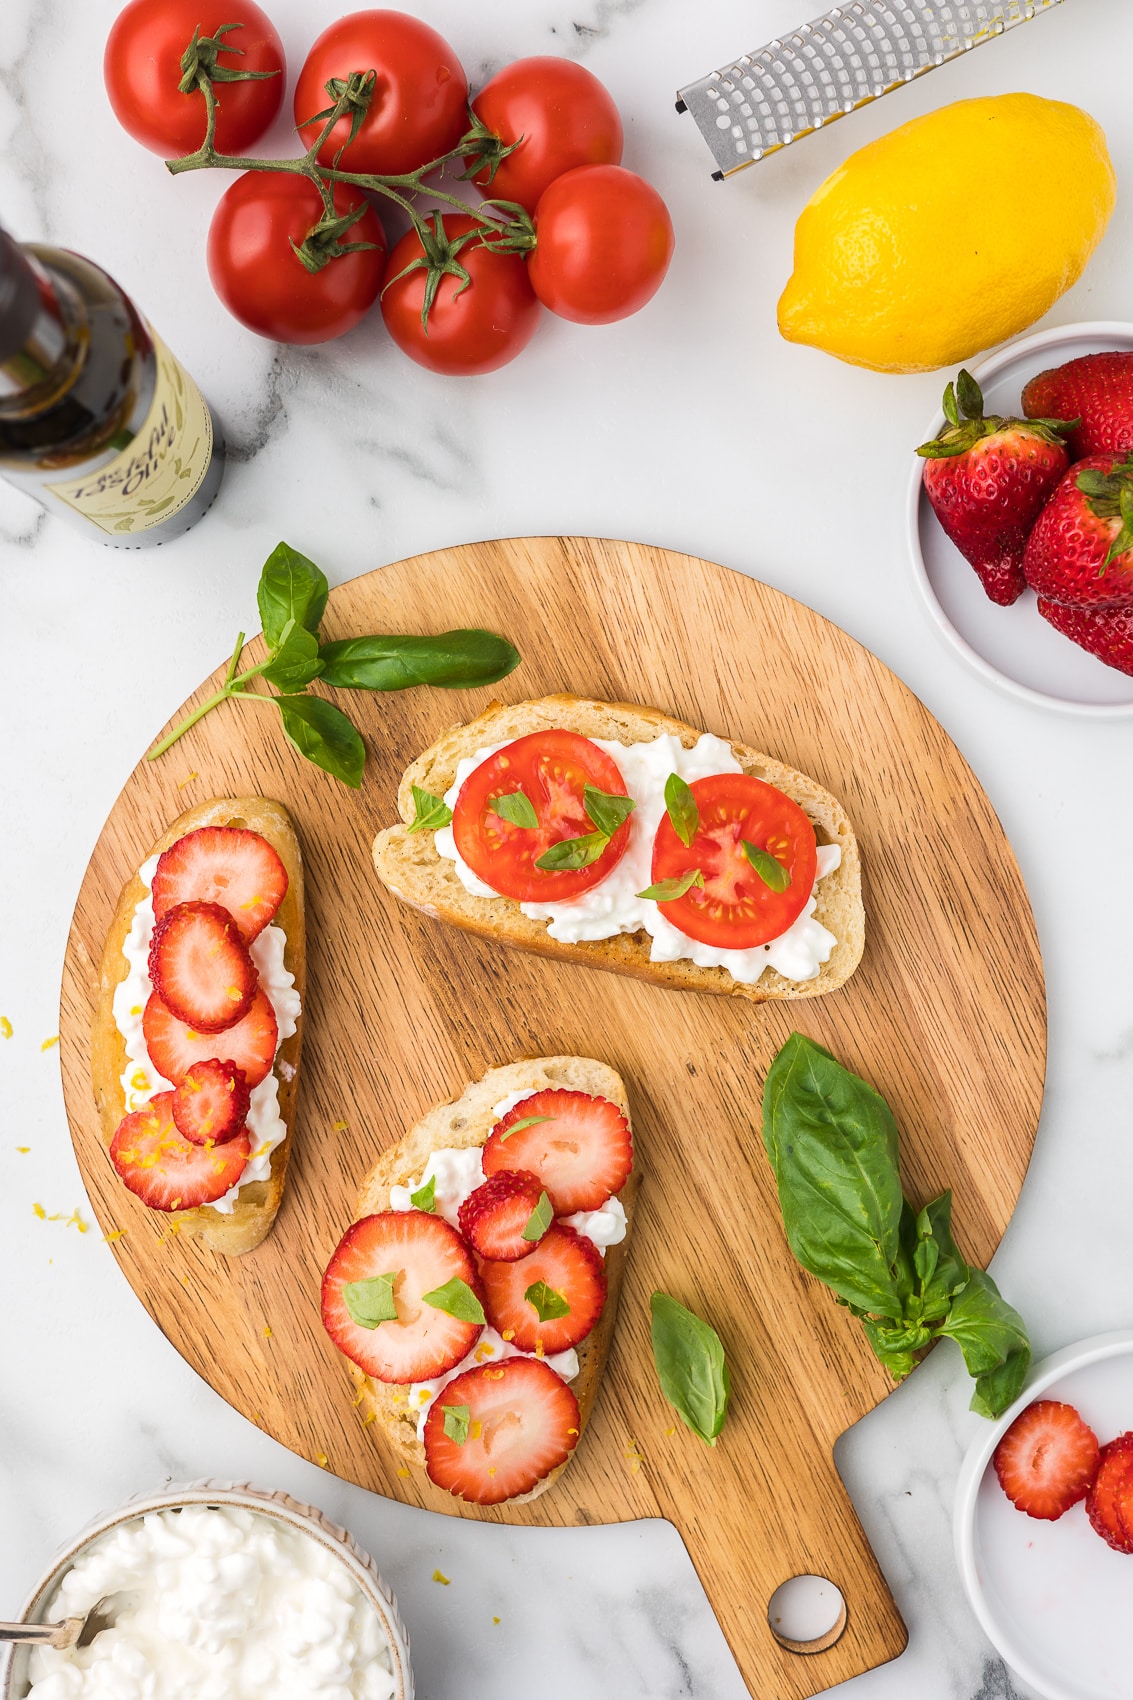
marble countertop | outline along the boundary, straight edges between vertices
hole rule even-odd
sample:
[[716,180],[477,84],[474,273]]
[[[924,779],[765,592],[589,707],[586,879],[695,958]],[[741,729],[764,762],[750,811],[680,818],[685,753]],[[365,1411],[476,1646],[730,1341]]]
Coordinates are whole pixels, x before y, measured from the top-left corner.
[[[993,1273],[1030,1322],[1037,1353],[1133,1321],[1132,1152],[1127,1119],[1133,1091],[1133,911],[1120,884],[1133,831],[1129,722],[1090,723],[1024,705],[982,681],[942,645],[914,596],[902,533],[910,451],[939,400],[941,377],[879,377],[779,341],[774,317],[800,206],[847,152],[905,119],[959,97],[1023,89],[1083,104],[1107,130],[1122,189],[1112,227],[1085,277],[1050,313],[1052,324],[1129,315],[1133,115],[1121,62],[1133,48],[1133,12],[1108,0],[1075,0],[720,186],[693,122],[673,113],[674,88],[800,21],[807,1],[531,0],[412,0],[455,45],[475,84],[508,59],[543,51],[578,57],[611,87],[626,121],[626,163],[654,180],[673,210],[678,250],[665,289],[638,318],[597,331],[546,318],[527,354],[500,374],[464,382],[433,377],[402,359],[375,322],[320,350],[285,350],[247,335],[215,302],[204,269],[204,232],[221,183],[206,173],[174,182],[113,123],[97,67],[117,0],[6,0],[0,14],[0,216],[16,236],[68,245],[98,260],[130,291],[211,398],[231,444],[225,486],[207,522],[157,554],[105,551],[0,485],[4,833],[0,837],[0,1009],[14,1030],[0,1045],[0,1617],[15,1609],[52,1550],[96,1511],[170,1478],[252,1479],[318,1503],[374,1551],[413,1633],[418,1691],[429,1700],[516,1700],[536,1682],[543,1696],[740,1700],[746,1692],[676,1532],[663,1522],[559,1532],[498,1529],[413,1511],[353,1489],[286,1452],[229,1408],[180,1359],[130,1292],[98,1234],[66,1223],[73,1210],[91,1221],[69,1141],[54,1046],[61,961],[74,896],[101,824],[144,744],[248,626],[260,563],[281,535],[319,561],[335,582],[410,554],[472,539],[536,532],[599,534],[673,546],[757,576],[820,610],[872,649],[913,687],[962,748],[1006,825],[1032,898],[1049,982],[1050,1052],[1046,1101],[1030,1174]],[[951,1499],[961,1455],[977,1429],[958,1352],[946,1346],[838,1445],[838,1464],[910,1631],[903,1657],[844,1686],[854,1700],[1019,1700],[1028,1693],[984,1640],[962,1594],[951,1551]],[[271,0],[293,63],[340,8],[330,0]]]

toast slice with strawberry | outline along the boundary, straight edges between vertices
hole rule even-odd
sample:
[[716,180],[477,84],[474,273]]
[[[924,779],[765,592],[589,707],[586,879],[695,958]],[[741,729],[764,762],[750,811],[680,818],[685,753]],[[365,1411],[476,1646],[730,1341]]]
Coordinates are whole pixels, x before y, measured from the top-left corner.
[[[301,1053],[306,961],[302,856],[293,826],[284,805],[261,797],[212,799],[179,816],[151,847],[122,889],[103,949],[92,1029],[92,1082],[106,1146],[123,1184],[150,1209],[223,1254],[239,1255],[254,1249],[270,1231],[282,1198],[290,1149]],[[214,1006],[211,962],[220,976],[221,1005]],[[256,1132],[270,1122],[271,1138]],[[178,1012],[162,999],[162,987]]]
[[[452,1102],[436,1106],[379,1159],[361,1184],[353,1223],[331,1258],[323,1286],[323,1323],[348,1359],[364,1411],[407,1464],[424,1469],[437,1486],[479,1506],[527,1500],[546,1490],[566,1466],[593,1410],[613,1333],[640,1170],[633,1158],[626,1087],[614,1069],[594,1059],[558,1055],[494,1068]],[[523,1196],[523,1185],[499,1187],[500,1168],[484,1179],[477,1157],[497,1130],[523,1125],[544,1136],[538,1150],[528,1140],[522,1154],[534,1204],[524,1203],[531,1249],[527,1257],[488,1262],[464,1236],[473,1223],[484,1227]],[[574,1127],[584,1110],[590,1126],[595,1167],[621,1181],[602,1211],[554,1221],[548,1196],[579,1159]],[[604,1120],[617,1155],[611,1160],[593,1129]],[[403,1364],[411,1364],[416,1381],[392,1379]]]

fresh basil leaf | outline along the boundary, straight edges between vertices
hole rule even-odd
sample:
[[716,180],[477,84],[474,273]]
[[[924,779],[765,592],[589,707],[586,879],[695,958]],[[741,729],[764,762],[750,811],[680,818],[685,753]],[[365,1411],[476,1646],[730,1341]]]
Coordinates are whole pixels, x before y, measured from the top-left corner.
[[1007,1356],[1000,1365],[978,1377],[969,1407],[975,1414],[994,1419],[999,1417],[1019,1396],[1023,1389],[1031,1363],[1030,1344],[1018,1348]]
[[412,785],[412,795],[415,811],[414,819],[409,825],[407,830],[412,833],[424,830],[437,830],[450,824],[453,818],[451,810],[442,798],[431,793],[416,785]]
[[587,782],[584,786],[584,805],[586,813],[599,833],[609,839],[619,830],[636,806],[634,800],[625,795],[607,794]]
[[539,823],[536,811],[526,794],[520,791],[497,797],[488,804],[489,809],[503,819],[516,826],[529,829],[537,827]]
[[682,876],[661,881],[651,885],[636,895],[640,898],[660,902],[677,900],[695,886],[703,888],[705,882],[700,869],[692,869]]
[[898,1345],[889,1339],[891,1331],[887,1325],[862,1318],[863,1328],[872,1350],[881,1363],[898,1382],[908,1376],[916,1365],[917,1360],[914,1352],[905,1345]]
[[281,542],[268,558],[262,571],[257,593],[258,606],[265,639],[270,649],[278,646],[288,621],[293,620],[308,631],[316,634],[325,609],[329,591],[328,581],[322,571],[302,554]]
[[551,1121],[558,1118],[542,1115],[536,1115],[520,1119],[500,1135],[501,1143],[512,1135],[528,1127],[543,1122]]
[[470,1422],[470,1407],[466,1405],[444,1405],[443,1428],[447,1438],[462,1446],[467,1442]]
[[322,664],[318,657],[318,645],[316,637],[299,624],[289,621],[285,628],[280,644],[261,676],[284,692],[300,691],[322,672]]
[[469,688],[495,683],[520,665],[520,654],[506,638],[481,629],[455,630],[433,636],[373,635],[325,643],[319,653],[324,662],[326,683],[335,687],[388,691],[426,684],[446,688]]
[[393,1291],[398,1270],[381,1275],[345,1283],[342,1289],[343,1301],[352,1320],[357,1326],[372,1330],[385,1321],[396,1321],[398,1316]]
[[564,1317],[570,1313],[570,1306],[564,1294],[552,1288],[544,1281],[540,1280],[527,1287],[524,1296],[526,1301],[536,1309],[539,1321],[543,1322]]
[[365,746],[355,727],[341,711],[322,698],[302,695],[284,695],[273,699],[279,707],[286,736],[305,757],[320,768],[354,788],[360,787],[366,755]]
[[411,1203],[415,1209],[430,1213],[436,1213],[436,1176],[431,1176],[428,1181],[415,1191],[410,1193]]
[[534,864],[538,868],[550,871],[575,870],[588,866],[599,859],[609,844],[609,836],[602,832],[594,833],[560,841],[548,849]]
[[870,1314],[900,1322],[904,1310],[893,1271],[899,1255],[903,1201],[897,1163],[897,1129],[890,1110],[880,1095],[807,1037],[796,1033],[782,1046],[766,1077],[763,1107],[763,1140],[774,1172],[788,1242],[798,1262],[852,1306]]
[[453,1278],[442,1286],[422,1295],[424,1302],[462,1321],[484,1324],[486,1320],[484,1311],[480,1301],[470,1287],[461,1279]]
[[[987,1414],[998,1415],[1012,1400],[1004,1397],[999,1409],[993,1409],[993,1403],[1024,1378],[1030,1361],[1030,1348],[1025,1326],[1020,1316],[1001,1296],[993,1279],[984,1271],[972,1268],[967,1282],[954,1299],[947,1316],[938,1329],[939,1334],[953,1339],[959,1344],[968,1372],[978,1380],[972,1408],[987,1406]],[[1004,1369],[1010,1359],[1014,1361],[1011,1371]]]
[[[541,1240],[553,1221],[553,1211],[547,1192],[543,1191],[535,1208],[528,1220],[522,1235],[524,1240],[533,1242]],[[540,1320],[547,1320],[542,1315]]]
[[663,1394],[694,1434],[710,1445],[714,1445],[726,1417],[730,1381],[722,1343],[712,1327],[667,1294],[655,1290],[651,1297],[651,1336],[655,1364]]
[[916,1218],[917,1246],[916,1250],[917,1272],[920,1283],[921,1314],[926,1322],[935,1323],[947,1313],[953,1299],[965,1285],[971,1273],[952,1238],[950,1216],[952,1195],[949,1189],[923,1208]]
[[676,772],[669,774],[665,784],[664,796],[668,817],[678,837],[686,848],[690,847],[699,827],[699,810],[690,787]]
[[789,872],[778,859],[765,850],[759,848],[746,840],[741,839],[741,846],[748,861],[765,885],[774,892],[781,893],[788,889],[791,882]]

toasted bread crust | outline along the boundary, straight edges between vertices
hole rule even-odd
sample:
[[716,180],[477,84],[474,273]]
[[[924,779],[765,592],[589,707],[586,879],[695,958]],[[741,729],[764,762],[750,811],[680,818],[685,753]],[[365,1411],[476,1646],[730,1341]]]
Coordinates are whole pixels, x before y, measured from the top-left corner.
[[[623,1081],[611,1067],[592,1059],[561,1056],[527,1060],[493,1069],[455,1100],[432,1108],[403,1139],[383,1154],[362,1182],[355,1208],[355,1220],[389,1209],[389,1188],[419,1178],[432,1151],[447,1148],[463,1149],[485,1144],[496,1119],[492,1106],[515,1091],[565,1088],[611,1099],[629,1119],[629,1106]],[[594,1405],[612,1338],[640,1173],[640,1162],[635,1152],[634,1169],[619,1195],[627,1217],[627,1239],[606,1250],[607,1300],[597,1325],[578,1347],[579,1374],[570,1384],[580,1404],[580,1439]],[[416,1433],[417,1413],[409,1407],[409,1386],[375,1382],[356,1365],[350,1364],[365,1416],[372,1417],[407,1464],[424,1469],[425,1450]],[[523,1503],[543,1493],[569,1464],[569,1459],[528,1494],[506,1503]]]
[[856,968],[865,945],[859,850],[852,826],[840,803],[814,781],[748,746],[733,742],[730,748],[743,770],[782,790],[802,808],[814,825],[820,843],[838,844],[842,852],[840,867],[818,883],[815,916],[839,941],[813,981],[791,981],[769,967],[754,986],[737,981],[724,967],[702,967],[689,961],[652,962],[647,933],[620,934],[605,940],[565,943],[549,937],[547,922],[528,918],[510,898],[470,895],[458,879],[453,863],[437,854],[432,831],[408,832],[414,816],[413,785],[442,796],[453,784],[459,761],[486,747],[544,729],[559,728],[629,745],[672,733],[687,749],[702,732],[657,710],[629,704],[598,702],[562,694],[514,705],[492,704],[476,720],[447,732],[408,767],[399,786],[398,804],[403,823],[380,831],[373,845],[373,863],[380,879],[395,896],[432,917],[515,948],[625,974],[669,986],[762,1001],[813,997],[837,989]]
[[[198,1236],[215,1250],[237,1256],[256,1248],[270,1231],[281,1201],[290,1149],[302,1043],[303,1017],[300,1013],[295,1034],[281,1044],[275,1063],[280,1113],[289,1132],[272,1154],[269,1178],[242,1187],[232,1213],[223,1213],[210,1206],[168,1214],[182,1233]],[[140,861],[139,866],[190,832],[205,826],[244,826],[262,835],[278,853],[288,874],[288,889],[275,919],[286,933],[284,964],[293,975],[301,1001],[304,997],[306,964],[302,857],[289,814],[281,803],[261,798],[212,799],[180,815]],[[108,1148],[127,1109],[120,1081],[126,1065],[125,1042],[113,1018],[113,995],[130,970],[122,950],[138,904],[146,894],[146,887],[136,871],[121,892],[102,955],[91,1038],[92,1081],[105,1144]]]

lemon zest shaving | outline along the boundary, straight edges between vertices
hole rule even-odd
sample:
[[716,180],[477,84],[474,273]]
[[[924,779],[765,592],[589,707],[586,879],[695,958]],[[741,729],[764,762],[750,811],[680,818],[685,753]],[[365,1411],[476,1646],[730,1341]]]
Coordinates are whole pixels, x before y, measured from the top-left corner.
[[316,1454],[315,1462],[322,1468],[326,1468],[328,1464],[328,1459],[325,1453],[320,1452]]
[[59,1042],[59,1035],[54,1035],[44,1040],[41,1044],[41,1052],[45,1052],[56,1046]]
[[9,1039],[13,1036],[13,1027],[11,1021],[5,1016],[0,1016],[0,1038]]
[[17,1146],[16,1149],[19,1154],[27,1154],[31,1151],[29,1146]]
[[113,1243],[118,1241],[126,1236],[128,1230],[117,1229],[103,1236],[103,1243]]
[[33,1204],[33,1211],[37,1218],[44,1221],[46,1218],[46,1212],[41,1203],[37,1202]]
[[408,1467],[402,1466],[397,1469],[397,1475],[402,1478],[408,1478],[411,1473]]
[[338,1120],[333,1123],[332,1127],[332,1131],[337,1132],[347,1131],[348,1125],[346,1121],[342,1120]]
[[184,779],[178,782],[177,788],[182,789],[192,781],[200,776],[196,771],[192,771]]
[[433,1581],[446,1586],[450,1585],[451,1579],[444,1575],[439,1569],[435,1569],[431,1577]]

